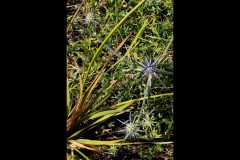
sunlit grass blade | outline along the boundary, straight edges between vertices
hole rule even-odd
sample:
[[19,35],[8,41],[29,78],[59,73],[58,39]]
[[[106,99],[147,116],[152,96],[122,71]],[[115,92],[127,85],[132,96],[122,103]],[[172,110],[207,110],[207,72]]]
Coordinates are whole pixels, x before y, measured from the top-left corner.
[[75,113],[78,112],[79,108],[81,108],[80,104],[82,99],[83,93],[82,77],[82,75],[80,69],[78,69],[79,73],[79,86],[80,92],[78,98],[77,103],[73,109],[71,110],[74,111],[75,109]]
[[89,87],[87,88],[85,93],[90,94],[92,90],[96,87],[96,85],[99,81],[103,74],[108,63],[109,63],[110,59],[109,60],[105,62],[105,63],[99,72],[95,77],[95,78]]
[[[88,102],[89,96],[90,96],[93,89],[94,89],[101,78],[105,70],[106,65],[107,67],[108,62],[107,60],[102,68],[90,86],[87,90],[85,94],[82,96],[81,97],[81,92],[79,98],[78,97],[78,101],[77,103],[73,109],[73,115],[68,119],[67,124],[67,129],[69,130],[73,124],[73,123],[85,109],[89,106],[90,102]],[[82,84],[81,79],[80,77],[80,79],[80,86],[83,90],[83,85],[81,85]],[[74,110],[74,108],[75,108],[77,109]]]
[[109,110],[100,112],[93,115],[88,119],[92,119],[106,115],[114,114],[117,113],[121,112],[126,108],[132,104],[134,102],[130,102],[126,104],[125,104],[118,108],[114,110]]
[[113,145],[129,145],[142,144],[158,144],[162,145],[167,144],[173,144],[173,142],[172,141],[168,142],[120,142]]
[[[106,44],[103,46],[106,47],[109,51],[109,53],[110,51],[112,55],[113,54],[119,58],[123,58],[121,57],[123,56],[117,53],[122,47],[126,42],[132,34],[132,32],[124,39],[123,39],[121,43],[117,46],[115,50],[114,50]],[[96,35],[95,36],[97,39],[98,40],[101,42],[103,42],[103,40],[99,37]],[[131,62],[125,58],[124,60],[128,62]]]
[[168,44],[163,53],[164,54],[161,54],[155,59],[154,64],[158,63],[156,62],[160,63],[167,54],[168,53],[168,49],[169,49],[173,41],[173,36],[172,36]]
[[112,35],[120,26],[131,14],[145,2],[145,0],[143,0],[139,2],[130,12],[126,14],[122,20],[114,27],[104,40],[96,51],[90,63],[86,72],[85,78],[84,78],[83,82],[83,86],[85,85],[88,75],[90,71],[90,69],[94,61],[102,48],[107,41]]
[[[130,102],[135,102],[140,101],[144,99],[144,97],[136,99],[135,99],[122,102],[114,105],[109,108],[117,108],[117,107]],[[155,98],[169,96],[173,96],[173,93],[167,93],[163,94],[160,94],[147,97],[145,98]]]
[[94,81],[90,86],[88,90],[87,88],[86,95],[85,94],[82,102],[84,101],[88,101],[88,100],[93,90],[98,84],[99,81],[102,77],[105,70],[105,68],[108,62],[106,62],[104,66],[102,68],[99,73],[96,77]]
[[[104,102],[112,95],[108,93],[108,90],[110,90],[112,88],[113,84],[117,83],[116,82],[115,80],[113,83],[111,83],[109,87],[105,90],[103,91],[107,92],[107,93],[104,97],[103,99],[98,102],[96,102],[102,95],[104,93],[100,92],[99,92],[94,100],[90,103],[88,107],[85,111],[86,112],[90,111],[89,110],[93,111],[104,103]],[[93,112],[94,113],[84,115],[80,117],[80,120],[79,118],[77,122],[76,120],[76,124],[78,124],[80,122],[87,119],[85,118],[88,117],[94,114],[102,111],[100,108],[100,110]],[[105,107],[105,109],[109,109],[109,107]]]
[[73,149],[76,151],[81,155],[87,160],[90,160],[88,157],[79,150],[75,148]]
[[114,111],[111,113],[112,112],[107,112],[109,113],[104,115],[100,114],[98,116],[94,116],[94,114],[96,114],[100,112],[98,111],[95,113],[93,113],[88,116],[87,115],[85,119],[80,119],[82,120],[75,123],[75,126],[80,125],[77,123],[80,123],[82,121],[86,121],[90,119],[91,116],[96,118],[102,116],[104,117],[102,117],[91,124],[89,124],[89,125],[74,133],[70,136],[69,135],[69,139],[76,136],[84,131],[88,129],[91,129],[98,124],[103,122],[110,118],[111,117],[122,112],[122,113],[125,112],[124,109],[130,106],[133,102],[133,101],[130,102],[123,104]]
[[126,38],[122,40],[122,41],[115,50],[116,52],[119,51],[129,38],[131,36],[132,32],[126,37]]
[[90,145],[84,145],[74,140],[68,140],[69,143],[70,141],[70,143],[75,145],[76,146],[80,149],[83,148],[81,149],[86,149],[96,151],[98,150],[98,148],[94,146]]
[[104,141],[96,140],[82,139],[77,139],[76,141],[79,143],[87,145],[93,145],[97,146],[108,145],[115,145],[115,144],[123,141],[123,139],[118,140]]
[[107,145],[126,145],[141,144],[173,144],[173,142],[172,141],[166,142],[124,142],[124,139],[115,140],[109,141],[91,140],[87,139],[77,139],[76,141],[79,143],[87,145],[94,145],[96,146],[100,145],[98,146]]
[[[106,44],[103,46],[105,47],[113,54],[119,58],[123,57],[122,56],[111,48],[112,47],[108,47],[110,46]],[[101,42],[103,42],[103,40],[99,37],[96,35],[96,39]],[[129,60],[129,62],[130,62],[130,61]]]
[[127,55],[130,60],[130,54],[129,54],[137,40],[140,36],[143,31],[146,27],[148,23],[148,22],[147,18],[144,22],[143,26],[141,27],[133,41],[131,43],[127,51],[124,56],[120,59],[107,70],[107,73],[109,71],[118,64],[122,61],[123,61],[123,60]]
[[111,114],[114,114],[122,111],[117,110],[105,110],[107,111],[103,111],[95,114],[89,117],[89,119],[92,119],[100,117]]
[[[155,98],[167,96],[171,96],[174,94],[172,93],[167,93],[163,94],[160,94],[152,96],[139,98],[137,99],[130,100],[119,103],[114,105],[108,108],[117,109],[123,110],[124,109],[133,103],[139,101],[144,100],[144,98]],[[108,114],[110,115],[106,115],[95,121],[95,122],[80,130],[71,135],[69,138],[75,137],[76,136],[88,128],[89,128],[96,124],[103,122],[109,118],[115,115],[116,114]],[[126,105],[126,106],[124,105],[125,103]]]

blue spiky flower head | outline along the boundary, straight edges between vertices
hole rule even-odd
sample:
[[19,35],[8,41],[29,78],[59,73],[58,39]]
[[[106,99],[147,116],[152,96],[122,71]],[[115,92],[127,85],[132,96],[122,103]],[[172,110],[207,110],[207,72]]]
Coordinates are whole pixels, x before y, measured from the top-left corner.
[[139,133],[141,131],[140,129],[140,125],[134,122],[137,122],[135,121],[137,116],[134,117],[133,122],[131,116],[131,111],[129,115],[129,120],[128,120],[124,122],[122,122],[122,121],[118,119],[118,121],[122,123],[122,124],[126,126],[121,130],[118,132],[122,132],[125,133],[126,136],[124,137],[127,138],[129,137],[131,139],[138,139]]
[[161,79],[159,77],[156,72],[159,71],[164,72],[164,71],[159,69],[159,68],[156,67],[156,61],[152,62],[152,60],[151,58],[148,60],[145,55],[144,57],[145,61],[142,63],[141,63],[137,61],[136,61],[143,69],[141,71],[143,74],[141,78],[139,80],[143,78],[143,77],[145,74],[148,78],[150,74],[151,75],[152,75],[156,78],[162,83]]

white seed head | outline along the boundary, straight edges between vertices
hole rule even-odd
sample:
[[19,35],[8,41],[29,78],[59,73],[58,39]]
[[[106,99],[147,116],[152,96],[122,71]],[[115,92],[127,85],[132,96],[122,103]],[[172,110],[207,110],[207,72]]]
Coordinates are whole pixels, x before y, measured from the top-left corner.
[[86,14],[85,22],[88,24],[90,24],[94,19],[94,14],[91,12],[90,12]]

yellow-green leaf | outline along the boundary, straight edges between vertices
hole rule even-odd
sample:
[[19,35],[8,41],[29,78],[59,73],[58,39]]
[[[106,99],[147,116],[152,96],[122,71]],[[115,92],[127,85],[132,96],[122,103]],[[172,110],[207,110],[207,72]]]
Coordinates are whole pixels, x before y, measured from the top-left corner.
[[83,139],[77,139],[76,141],[82,144],[89,145],[96,145],[94,146],[99,145],[113,145],[119,142],[121,142],[124,140],[122,139],[118,140],[106,141],[95,140]]

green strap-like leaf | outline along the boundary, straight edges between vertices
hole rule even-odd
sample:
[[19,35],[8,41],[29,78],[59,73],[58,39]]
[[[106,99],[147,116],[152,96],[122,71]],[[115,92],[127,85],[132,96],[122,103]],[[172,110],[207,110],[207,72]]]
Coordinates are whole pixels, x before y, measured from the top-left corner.
[[100,51],[107,41],[112,35],[120,26],[131,14],[145,2],[145,0],[143,0],[139,2],[130,12],[126,14],[124,18],[114,27],[104,40],[96,51],[90,63],[86,72],[85,78],[84,78],[83,82],[83,86],[84,86],[87,79],[88,75],[90,71],[90,69],[93,63]]
[[[80,130],[71,135],[68,139],[69,139],[78,135],[82,132],[86,130],[86,129],[90,129],[93,128],[96,124],[104,122],[104,121],[113,116],[117,113],[124,112],[124,109],[131,105],[133,102],[128,102],[130,103],[126,103],[121,106],[117,109],[115,110],[117,110],[116,113],[109,114],[104,116],[102,115],[100,115],[104,117],[102,117],[91,124]],[[90,118],[88,118],[84,120],[86,120],[86,121]]]
[[147,25],[148,20],[145,20],[144,24],[143,25],[138,32],[136,36],[132,42],[124,56],[120,59],[107,70],[107,73],[109,71],[118,64],[122,61],[123,61],[126,56],[128,56],[128,58],[130,58],[130,54],[129,54],[133,47],[133,46],[136,42],[139,37]]
[[77,139],[76,141],[79,143],[87,145],[113,145],[119,142],[121,142],[124,140],[122,139],[118,140],[106,141],[95,140],[83,139]]
[[[140,98],[136,99],[135,99],[122,102],[114,105],[109,108],[115,108],[124,104],[131,102],[135,102],[139,101],[144,100],[145,97]],[[174,94],[172,93],[166,93],[164,94],[160,94],[152,96],[146,97],[147,98],[155,98],[167,96],[171,96]]]

